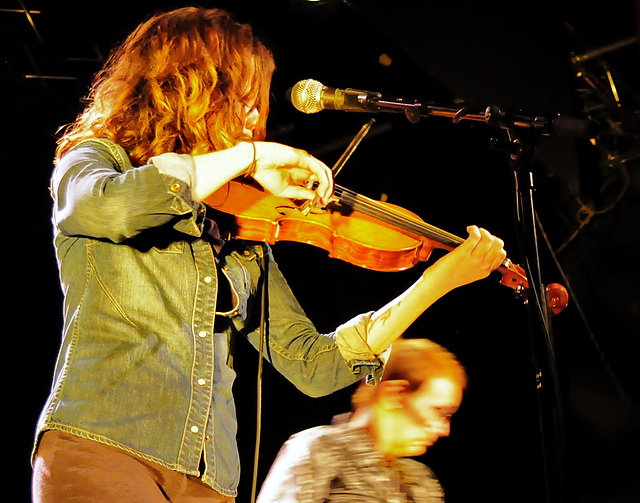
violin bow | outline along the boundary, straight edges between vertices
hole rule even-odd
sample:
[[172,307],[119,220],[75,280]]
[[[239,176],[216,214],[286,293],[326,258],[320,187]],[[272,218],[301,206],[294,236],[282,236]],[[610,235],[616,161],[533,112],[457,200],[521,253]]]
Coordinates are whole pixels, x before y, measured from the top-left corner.
[[[359,131],[351,141],[346,149],[331,169],[334,179],[342,169],[348,160],[364,138],[368,133],[375,122],[375,118],[371,118],[367,123],[363,125]],[[312,200],[314,201],[308,200],[300,206],[300,210],[305,216],[317,205],[317,199]]]

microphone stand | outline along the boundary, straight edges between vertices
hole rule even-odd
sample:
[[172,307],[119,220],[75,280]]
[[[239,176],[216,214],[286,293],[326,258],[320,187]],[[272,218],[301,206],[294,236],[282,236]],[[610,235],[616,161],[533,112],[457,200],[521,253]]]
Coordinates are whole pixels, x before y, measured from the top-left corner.
[[463,120],[479,121],[504,130],[504,145],[512,172],[514,187],[515,221],[518,241],[530,287],[525,299],[529,319],[531,356],[535,371],[539,425],[542,443],[542,459],[545,482],[545,495],[547,503],[558,503],[564,501],[564,457],[565,447],[563,414],[560,396],[560,387],[550,320],[551,315],[545,286],[542,281],[534,196],[534,180],[533,165],[536,141],[539,135],[558,135],[585,136],[595,133],[598,124],[582,119],[548,118],[507,113],[494,106],[487,107],[483,113],[474,113],[468,108],[450,108],[432,104],[409,103],[401,99],[387,100],[381,97],[369,101],[370,111],[404,112],[410,122],[416,123],[424,116],[450,117],[455,124]]
[[539,425],[542,443],[542,456],[547,503],[564,502],[564,425],[559,381],[551,322],[551,315],[545,287],[542,280],[536,220],[536,214],[534,196],[534,174],[532,170],[535,150],[535,134],[530,130],[518,131],[518,136],[513,129],[507,129],[507,135],[511,148],[509,155],[509,161],[512,171],[514,187],[517,237],[529,281],[529,290],[527,299],[532,363],[535,370],[535,379],[538,403]]

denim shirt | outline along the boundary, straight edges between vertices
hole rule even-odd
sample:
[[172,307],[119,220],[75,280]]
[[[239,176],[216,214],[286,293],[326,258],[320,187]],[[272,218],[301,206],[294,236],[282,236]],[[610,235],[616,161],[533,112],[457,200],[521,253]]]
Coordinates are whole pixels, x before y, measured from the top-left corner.
[[[51,392],[38,423],[36,441],[47,429],[56,429],[113,446],[180,472],[200,477],[205,483],[225,495],[236,496],[239,477],[239,456],[235,438],[237,426],[232,386],[235,376],[229,353],[231,338],[241,333],[256,347],[260,344],[261,295],[259,285],[266,269],[268,281],[268,333],[264,357],[306,395],[321,396],[351,384],[368,374],[378,379],[385,364],[370,352],[365,340],[371,313],[362,314],[328,334],[320,334],[304,313],[274,261],[268,245],[231,239],[220,249],[209,240],[205,205],[192,199],[188,176],[190,156],[178,156],[178,163],[154,163],[134,168],[123,148],[108,140],[95,139],[82,142],[59,161],[52,176],[53,218],[56,252],[64,298],[62,343],[55,370]],[[218,290],[224,280],[231,289],[230,307],[218,307]]]

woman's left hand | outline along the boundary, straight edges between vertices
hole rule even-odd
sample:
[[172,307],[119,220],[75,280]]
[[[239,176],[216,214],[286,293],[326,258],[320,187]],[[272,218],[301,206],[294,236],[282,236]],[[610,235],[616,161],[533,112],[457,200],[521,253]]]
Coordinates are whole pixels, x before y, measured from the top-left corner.
[[465,241],[459,246],[439,259],[432,267],[448,269],[446,276],[453,289],[485,278],[502,264],[506,258],[506,253],[503,240],[491,234],[486,230],[473,225],[466,228],[469,235]]

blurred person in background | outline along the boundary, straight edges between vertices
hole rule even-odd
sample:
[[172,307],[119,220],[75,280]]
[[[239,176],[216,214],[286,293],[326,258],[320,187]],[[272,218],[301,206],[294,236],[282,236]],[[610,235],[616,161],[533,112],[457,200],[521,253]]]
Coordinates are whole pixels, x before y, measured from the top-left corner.
[[450,419],[460,406],[467,381],[466,371],[451,352],[428,339],[402,339],[395,342],[382,379],[376,387],[362,382],[352,396],[352,412],[335,417],[332,424],[312,428],[293,435],[283,446],[264,481],[258,497],[257,503],[392,502],[436,503],[444,500],[443,490],[432,470],[418,461],[409,458],[422,455],[441,437],[450,435]]

